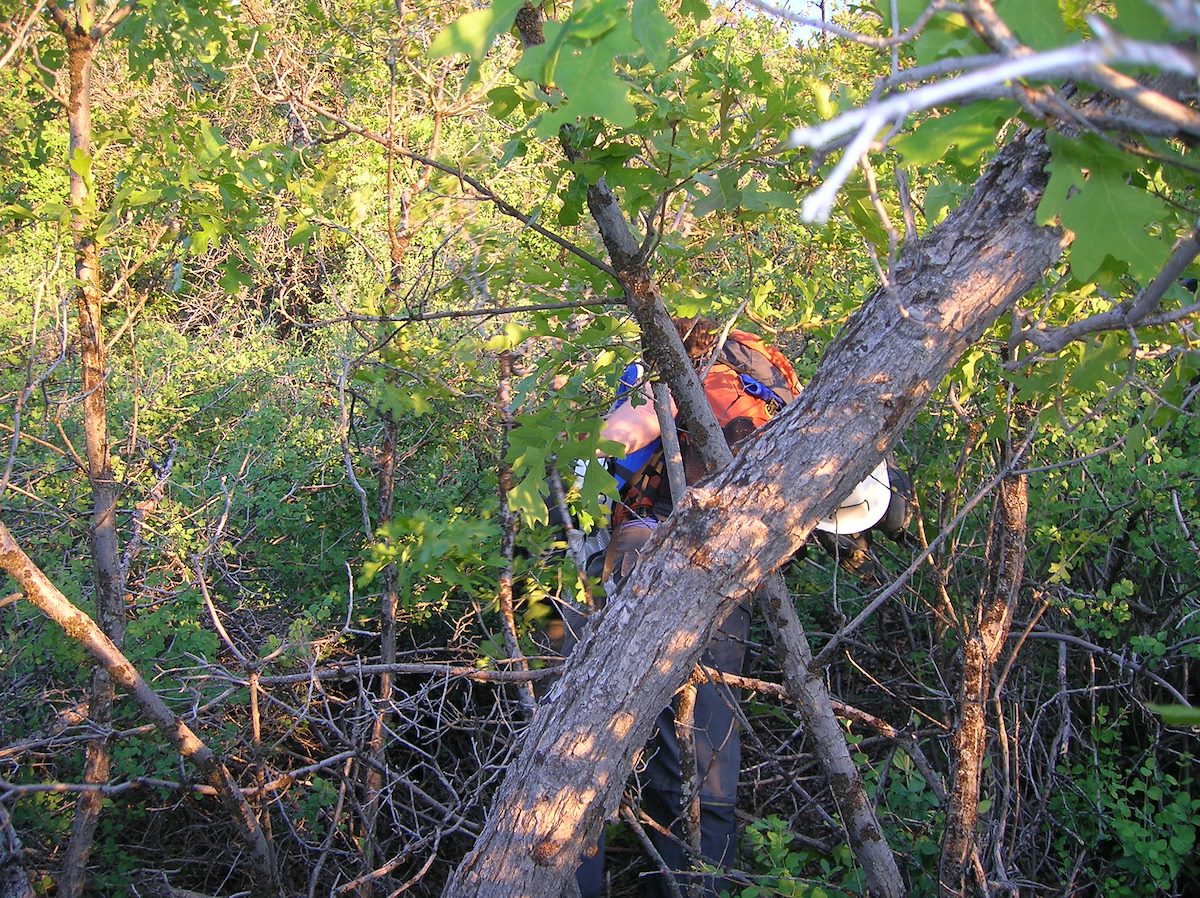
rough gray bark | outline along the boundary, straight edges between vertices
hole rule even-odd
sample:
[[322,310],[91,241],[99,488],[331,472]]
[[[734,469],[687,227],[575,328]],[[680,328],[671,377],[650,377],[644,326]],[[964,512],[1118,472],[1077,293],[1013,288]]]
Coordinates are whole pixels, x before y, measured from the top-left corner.
[[817,520],[879,461],[957,359],[1010,304],[1027,291],[1058,256],[1066,239],[1059,230],[1037,226],[1034,213],[1045,184],[1046,147],[1037,135],[1026,135],[1001,152],[961,207],[924,239],[910,246],[899,265],[893,286],[874,295],[845,326],[802,396],[771,423],[748,439],[734,463],[689,491],[649,544],[649,553],[587,631],[546,702],[541,705],[496,796],[489,819],[474,848],[448,882],[445,896],[556,895],[617,804],[634,757],[652,728],[655,717],[696,663],[717,621],[798,548]]
[[764,609],[773,640],[777,648],[788,694],[796,704],[826,776],[851,847],[864,871],[871,895],[883,898],[905,895],[906,889],[894,857],[878,822],[877,816],[858,769],[854,763],[842,728],[835,713],[831,697],[820,672],[811,670],[812,653],[792,599],[778,574],[767,577],[758,594],[760,604]]
[[13,828],[6,808],[0,804],[0,898],[34,898],[34,892],[27,872],[22,861],[23,848],[18,836]]

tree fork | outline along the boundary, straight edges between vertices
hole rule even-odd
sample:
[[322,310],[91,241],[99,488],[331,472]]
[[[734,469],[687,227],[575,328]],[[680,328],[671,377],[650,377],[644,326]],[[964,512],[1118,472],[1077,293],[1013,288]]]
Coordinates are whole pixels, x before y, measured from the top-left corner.
[[[991,692],[992,670],[1007,639],[1018,600],[1025,562],[1028,501],[1028,479],[1026,474],[1011,474],[1001,480],[995,493],[985,552],[989,565],[987,578],[971,619],[965,622],[962,651],[963,670],[959,693],[960,722],[952,740],[953,783],[946,802],[947,816],[939,864],[939,893],[960,898],[970,893],[970,873],[985,879],[975,834],[987,746],[986,710]],[[999,462],[1009,468],[1020,462],[1004,452]],[[1029,416],[1019,409],[1013,419],[1022,421]],[[978,882],[977,889],[987,892],[987,882]]]

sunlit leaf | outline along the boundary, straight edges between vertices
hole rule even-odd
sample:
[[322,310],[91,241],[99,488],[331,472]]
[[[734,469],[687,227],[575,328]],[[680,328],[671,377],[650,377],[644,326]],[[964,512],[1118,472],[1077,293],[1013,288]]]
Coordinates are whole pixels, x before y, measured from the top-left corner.
[[525,0],[495,0],[494,4],[486,9],[471,12],[461,17],[437,35],[430,46],[429,55],[434,59],[459,53],[466,53],[471,59],[466,82],[473,82],[478,75],[479,67],[495,39],[512,27],[517,13]]
[[1017,112],[1016,104],[1003,101],[993,101],[967,105],[946,114],[925,120],[912,132],[894,142],[894,147],[909,165],[926,165],[941,159],[951,147],[955,147],[960,161],[970,164],[977,163],[983,154],[994,147],[997,133],[997,124]]
[[675,35],[675,30],[660,10],[657,0],[634,0],[631,15],[631,25],[633,36],[641,46],[647,57],[655,66],[660,67],[666,65],[670,58],[669,40]]

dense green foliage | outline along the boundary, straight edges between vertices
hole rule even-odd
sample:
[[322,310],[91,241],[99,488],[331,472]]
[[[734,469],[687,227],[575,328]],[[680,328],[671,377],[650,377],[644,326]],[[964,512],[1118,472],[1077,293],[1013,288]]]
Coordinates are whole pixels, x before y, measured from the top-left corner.
[[[800,223],[798,204],[838,160],[789,146],[790,129],[863,105],[892,65],[886,52],[699,1],[595,0],[547,11],[545,43],[524,47],[512,34],[515,0],[409,8],[375,0],[141,3],[98,48],[92,156],[67,159],[64,41],[48,18],[34,21],[28,49],[0,70],[0,427],[3,522],[59,589],[90,611],[89,484],[80,464],[82,410],[74,332],[68,165],[90,183],[87,230],[100,244],[108,345],[108,424],[128,570],[126,655],[250,787],[279,781],[253,802],[270,824],[289,889],[325,893],[396,857],[384,883],[432,895],[470,842],[521,719],[507,687],[449,677],[448,667],[510,671],[497,584],[514,567],[519,645],[542,667],[552,597],[582,589],[545,530],[548,465],[557,465],[579,521],[598,520],[611,481],[597,469],[573,490],[575,460],[593,457],[615,377],[640,350],[617,285],[578,252],[605,257],[586,208],[586,189],[603,178],[640,232],[653,228],[655,274],[671,310],[737,321],[770,337],[809,377],[840,324],[894,273],[909,210],[921,235],[965,195],[1002,139],[1034,115],[1009,98],[923,111],[849,179],[823,229]],[[1051,132],[1053,159],[1040,216],[1076,232],[1071,251],[1020,306],[970,351],[903,439],[897,460],[918,482],[919,516],[907,543],[875,543],[882,581],[857,581],[813,548],[788,576],[816,649],[942,534],[909,582],[830,661],[835,696],[902,731],[888,739],[853,715],[846,726],[914,895],[935,895],[945,810],[927,773],[948,779],[962,627],[985,589],[988,501],[966,510],[1020,445],[1030,480],[1028,557],[1016,622],[997,669],[979,845],[1016,887],[1108,896],[1185,895],[1200,887],[1196,730],[1149,709],[1195,699],[1200,663],[1199,347],[1183,281],[1166,292],[1159,322],[1107,329],[1042,353],[1021,331],[1048,332],[1135,298],[1197,221],[1198,172],[1189,140],[1079,133]],[[41,784],[80,784],[90,670],[85,653],[6,584],[0,591],[0,802],[24,844],[38,894],[48,894],[71,827],[72,793]],[[227,823],[128,702],[118,704],[111,791],[92,859],[96,894],[120,894],[152,880],[223,895],[245,886]],[[748,703],[742,895],[850,896],[864,889],[791,708],[761,696]],[[1018,37],[1040,50],[1087,38],[1096,9],[1143,41],[1179,38],[1144,0],[1039,4],[996,3]],[[986,51],[959,13],[941,13],[899,53],[904,68]],[[354,659],[378,662],[386,583],[397,590],[397,661],[411,662],[386,708]],[[372,720],[386,713],[386,816],[370,818],[361,792]],[[839,11],[840,25],[877,38],[890,33],[890,4]],[[503,428],[497,355],[513,355],[511,432]],[[751,676],[778,679],[766,635],[756,633]],[[508,507],[521,516],[515,560],[502,553]],[[394,439],[393,502],[379,501]],[[19,25],[31,8],[4,1],[1,18]],[[901,28],[926,4],[901,0]],[[616,887],[635,895],[634,860]],[[514,478],[501,506],[503,468]]]

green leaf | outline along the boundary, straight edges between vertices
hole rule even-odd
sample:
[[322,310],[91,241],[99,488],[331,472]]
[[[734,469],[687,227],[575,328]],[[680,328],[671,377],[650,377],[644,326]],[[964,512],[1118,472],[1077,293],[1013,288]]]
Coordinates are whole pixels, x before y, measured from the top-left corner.
[[582,118],[594,115],[621,127],[631,127],[636,121],[635,111],[629,99],[630,86],[614,72],[614,59],[637,50],[628,21],[623,21],[601,39],[587,47],[568,43],[560,53],[554,71],[554,81],[566,94],[571,115]]
[[594,461],[586,466],[584,477],[580,489],[580,500],[583,505],[589,508],[595,508],[601,496],[616,496],[617,490],[617,485],[615,480],[604,465]]
[[513,86],[501,86],[488,91],[487,96],[490,102],[489,113],[497,119],[503,119],[515,110],[521,103],[521,96]]
[[686,16],[691,16],[696,23],[699,24],[712,15],[706,0],[682,0],[680,7],[680,14]]
[[607,34],[626,17],[627,0],[588,0],[588,2],[576,2],[568,27],[571,38],[578,42],[593,41]]
[[709,188],[709,192],[696,203],[694,213],[697,219],[701,218],[715,210],[727,210],[737,208],[742,200],[742,191],[737,187],[741,172],[728,168],[719,172],[716,177],[706,176],[696,178],[697,182]]
[[958,201],[968,192],[968,187],[958,182],[939,180],[930,185],[926,191],[923,206],[926,218],[931,225],[940,221],[946,212],[957,205]]
[[1114,364],[1128,357],[1130,348],[1126,339],[1121,334],[1111,333],[1104,336],[1098,345],[1087,346],[1079,363],[1070,376],[1069,388],[1083,392],[1093,392],[1102,387],[1111,387],[1121,380],[1123,373],[1114,369]]
[[190,235],[189,244],[189,251],[194,256],[199,256],[206,252],[219,241],[224,232],[222,224],[218,219],[211,217],[203,217],[198,223],[198,228]]
[[1041,51],[1061,46],[1069,40],[1068,31],[1057,3],[1046,0],[1004,0],[995,4],[996,11],[1021,41],[1036,50]]
[[657,0],[634,0],[631,15],[631,25],[633,36],[641,46],[650,62],[659,69],[665,67],[670,58],[669,42],[676,32],[659,8]]
[[1056,135],[1049,135],[1053,158],[1047,167],[1050,179],[1037,211],[1038,223],[1050,223],[1057,217],[1064,227],[1076,233],[1071,251],[1072,273],[1078,281],[1086,281],[1099,271],[1107,257],[1125,264],[1131,277],[1144,281],[1155,275],[1171,251],[1170,241],[1151,236],[1147,228],[1170,218],[1166,204],[1156,196],[1126,182],[1126,174],[1136,166],[1132,158],[1094,138],[1069,139]]
[[470,84],[477,78],[480,64],[496,38],[511,28],[517,14],[525,0],[494,0],[491,7],[466,14],[439,33],[430,45],[429,56],[434,59],[464,52],[472,58],[464,84]]
[[1152,704],[1148,706],[1151,711],[1162,717],[1164,722],[1172,726],[1200,726],[1200,708],[1177,705],[1156,705]]
[[768,212],[776,209],[795,208],[799,206],[799,200],[795,194],[782,191],[767,190],[763,191],[756,189],[752,183],[742,191],[742,208],[751,212]]
[[508,492],[508,500],[511,510],[519,514],[526,526],[546,526],[549,521],[548,510],[542,490],[545,478],[544,470],[540,471],[531,467],[524,477]]
[[222,267],[223,274],[219,280],[219,284],[228,295],[236,295],[242,287],[249,288],[253,282],[251,276],[241,271],[236,262],[231,260],[225,263]]
[[988,49],[981,39],[968,26],[964,17],[960,14],[936,15],[922,32],[913,45],[913,56],[918,65],[925,65],[950,56],[962,57],[986,53]]
[[90,180],[91,174],[92,158],[80,148],[76,148],[70,156],[69,163],[71,170],[86,181]]
[[519,62],[513,67],[513,73],[517,78],[539,84],[550,84],[553,80],[553,70],[559,49],[566,38],[567,24],[550,20],[544,24],[544,35],[546,40],[543,44],[526,47]]
[[1117,15],[1114,26],[1123,35],[1144,41],[1158,41],[1171,37],[1172,31],[1169,23],[1158,9],[1148,0],[1115,0]]
[[1167,210],[1162,200],[1115,177],[1097,171],[1088,179],[1084,188],[1068,201],[1060,216],[1063,226],[1076,233],[1071,252],[1072,273],[1077,280],[1087,280],[1100,268],[1106,256],[1127,263],[1130,275],[1140,281],[1148,280],[1157,272],[1170,254],[1172,244],[1147,234],[1147,226],[1164,218]]
[[294,247],[306,245],[318,231],[318,226],[308,221],[302,221],[288,238],[286,242],[289,247]]
[[[897,0],[896,7],[901,30],[913,25],[918,17],[924,12],[928,5],[927,0]],[[891,0],[876,0],[875,6],[877,14],[883,22],[891,26]]]
[[978,162],[982,155],[995,145],[998,123],[1017,113],[1016,104],[1006,101],[994,101],[967,105],[947,114],[925,120],[911,133],[902,137],[893,144],[908,165],[926,165],[941,159],[950,147],[954,146],[961,161],[970,165]]

